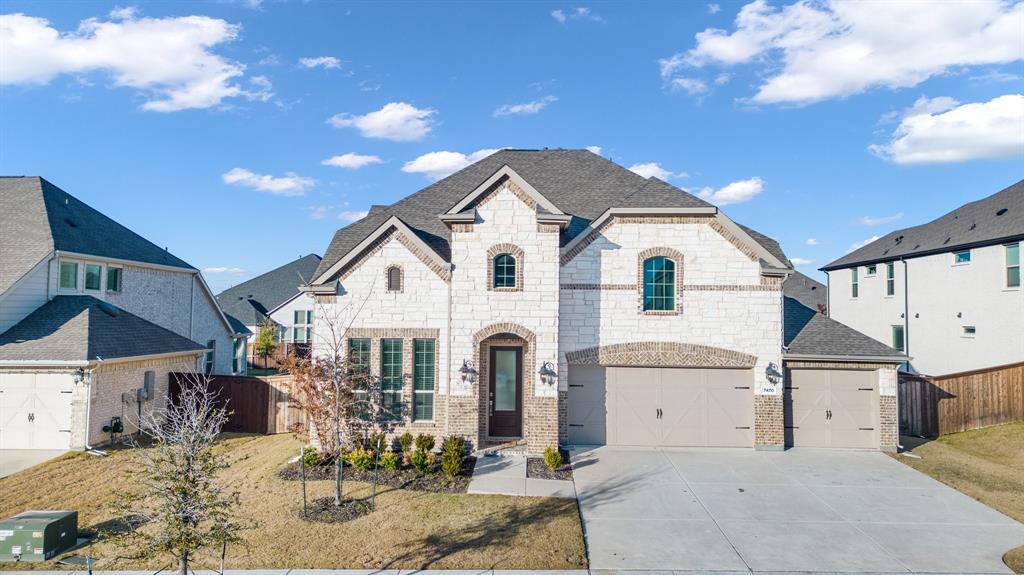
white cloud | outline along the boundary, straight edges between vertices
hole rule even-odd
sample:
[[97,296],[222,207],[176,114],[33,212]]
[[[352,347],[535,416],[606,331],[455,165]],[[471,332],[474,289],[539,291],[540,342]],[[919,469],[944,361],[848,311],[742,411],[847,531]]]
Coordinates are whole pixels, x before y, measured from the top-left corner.
[[249,170],[237,167],[221,175],[225,183],[232,185],[237,185],[276,195],[289,196],[302,196],[317,183],[314,179],[301,176],[292,172],[287,172],[284,176],[278,177],[257,174]]
[[717,14],[721,9],[720,5],[716,3],[712,3],[707,5],[707,10],[709,14]]
[[597,155],[601,155],[602,149],[600,146],[587,146],[585,149]]
[[706,93],[709,90],[707,84],[702,80],[696,78],[682,77],[676,77],[668,80],[668,85],[675,90],[683,91],[690,95],[698,95]]
[[366,211],[345,211],[338,214],[338,219],[351,223],[356,221],[364,217],[369,213]]
[[350,152],[342,155],[338,155],[324,160],[320,163],[323,165],[349,169],[357,169],[370,164],[375,164],[384,163],[380,157],[373,155],[363,155]]
[[879,239],[881,237],[877,235],[874,235],[862,241],[853,244],[847,249],[846,253],[850,253],[859,249]]
[[319,57],[304,57],[299,59],[299,65],[305,68],[312,68],[337,69],[341,68],[341,62],[338,58],[331,56],[321,56]]
[[721,73],[716,75],[713,81],[715,85],[719,85],[720,86],[725,84],[729,82],[732,78],[732,74],[726,73]]
[[413,141],[422,139],[431,131],[433,122],[432,117],[437,113],[433,109],[420,109],[404,102],[392,102],[385,105],[379,110],[362,115],[353,115],[345,113],[337,114],[329,119],[328,123],[337,128],[353,127],[360,131],[361,135],[365,137],[398,141]]
[[223,273],[236,274],[240,274],[245,273],[246,270],[236,267],[207,267],[202,269],[204,273],[219,274]]
[[995,0],[952,2],[947,0],[866,2],[848,2],[836,0],[800,0],[780,8],[766,0],[756,0],[745,5],[736,16],[734,31],[710,28],[696,34],[696,47],[660,60],[663,78],[667,80],[686,69],[754,63],[762,68],[764,79],[752,100],[759,103],[806,103],[859,93],[874,87],[907,88],[958,67],[1010,63],[1024,58],[1024,46],[1020,34],[1024,3]]
[[631,166],[627,169],[645,178],[655,177],[664,181],[666,181],[671,178],[685,178],[689,175],[685,172],[674,173],[660,166],[660,164],[655,162],[638,163]]
[[733,182],[717,190],[709,187],[702,188],[697,195],[701,198],[715,205],[725,205],[741,203],[751,200],[763,191],[764,183],[760,177],[754,177],[749,179]]
[[506,104],[499,107],[492,113],[496,117],[512,115],[528,115],[535,114],[550,104],[559,100],[554,96],[546,96],[541,99],[525,103],[517,104]]
[[77,30],[61,32],[45,19],[18,14],[0,14],[0,85],[45,85],[58,76],[104,72],[111,77],[114,85],[139,90],[147,97],[141,109],[162,112],[208,108],[219,105],[226,99],[238,97],[262,101],[265,90],[250,91],[240,82],[246,66],[212,52],[215,46],[232,42],[239,37],[240,27],[222,20],[203,16],[156,18],[139,18],[134,8],[114,8],[109,21],[92,18],[80,22]]
[[1024,156],[1024,94],[1012,94],[997,97],[987,102],[960,105],[950,98],[919,99],[903,118],[887,144],[869,146],[869,150],[884,159],[899,164],[920,164],[960,162],[978,159],[987,159]]
[[900,212],[892,215],[876,217],[869,216],[865,216],[860,219],[859,224],[867,226],[875,226],[893,222],[903,218],[904,214]]
[[819,245],[819,241],[815,238],[807,238],[806,242],[805,240],[806,245],[810,246],[814,246]]
[[498,149],[482,149],[467,155],[459,152],[443,151],[432,152],[422,155],[402,165],[402,171],[409,173],[421,173],[433,180],[438,180],[466,167],[498,151]]
[[592,12],[590,8],[584,7],[578,7],[567,12],[561,9],[554,10],[549,14],[557,21],[563,24],[570,20],[575,20],[590,21],[604,23],[605,19],[599,15]]
[[789,258],[794,266],[807,266],[812,264],[816,261],[814,259],[810,259],[798,257]]

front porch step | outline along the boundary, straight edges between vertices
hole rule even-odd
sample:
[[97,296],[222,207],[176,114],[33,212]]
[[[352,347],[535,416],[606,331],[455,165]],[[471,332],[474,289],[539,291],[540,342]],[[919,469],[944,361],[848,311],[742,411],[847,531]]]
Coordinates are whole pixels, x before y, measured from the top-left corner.
[[527,454],[526,440],[520,439],[518,440],[484,440],[481,445],[481,448],[474,453],[477,457],[492,456],[504,457],[523,456]]

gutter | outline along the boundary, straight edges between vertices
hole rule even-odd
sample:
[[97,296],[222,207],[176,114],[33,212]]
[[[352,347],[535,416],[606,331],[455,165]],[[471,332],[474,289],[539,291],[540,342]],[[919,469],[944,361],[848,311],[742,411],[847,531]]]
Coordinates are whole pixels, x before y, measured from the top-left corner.
[[[960,244],[929,249],[886,258],[875,258],[858,261],[854,261],[837,265],[830,264],[818,269],[822,271],[830,271],[884,262],[917,258],[969,249],[999,245],[1016,241],[1024,240],[1024,233],[1010,236]],[[890,234],[894,234],[901,230]]]

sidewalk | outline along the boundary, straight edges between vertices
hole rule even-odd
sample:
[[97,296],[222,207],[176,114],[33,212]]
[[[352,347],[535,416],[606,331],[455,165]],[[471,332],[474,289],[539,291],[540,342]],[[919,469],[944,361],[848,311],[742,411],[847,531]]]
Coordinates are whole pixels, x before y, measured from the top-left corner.
[[477,459],[472,478],[468,487],[468,494],[499,494],[519,496],[533,496],[571,498],[577,498],[573,481],[550,480],[527,477],[527,462],[525,456],[518,455],[514,456],[484,456]]

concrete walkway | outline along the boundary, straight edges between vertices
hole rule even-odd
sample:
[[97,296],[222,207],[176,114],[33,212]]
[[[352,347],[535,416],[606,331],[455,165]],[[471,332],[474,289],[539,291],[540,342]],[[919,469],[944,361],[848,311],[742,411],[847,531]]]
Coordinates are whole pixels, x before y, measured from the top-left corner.
[[878,452],[796,449],[780,453],[735,449],[627,449],[604,447],[572,454],[574,473],[591,570],[653,570],[719,573],[1011,573],[1001,560],[1003,552],[1024,543],[1024,525]]
[[68,450],[11,450],[5,449],[0,451],[0,478],[8,476],[20,471],[48,461],[61,455]]
[[572,481],[548,480],[527,477],[527,462],[525,456],[517,455],[513,456],[480,456],[476,461],[472,478],[468,487],[468,493],[477,494],[502,494],[506,495],[575,498],[576,492]]

